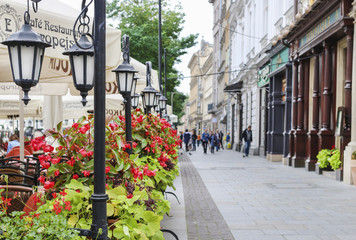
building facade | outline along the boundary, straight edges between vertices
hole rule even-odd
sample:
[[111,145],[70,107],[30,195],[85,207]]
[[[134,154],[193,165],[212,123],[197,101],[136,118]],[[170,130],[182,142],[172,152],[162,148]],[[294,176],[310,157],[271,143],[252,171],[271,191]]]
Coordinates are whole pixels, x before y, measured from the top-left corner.
[[[236,0],[231,2],[230,9],[230,16],[229,20],[230,24],[229,59],[229,81],[225,89],[225,93],[229,97],[228,112],[228,126],[232,136],[233,148],[240,151],[241,149],[239,143],[241,132],[251,124],[254,138],[251,147],[252,153],[256,155],[266,155],[270,149],[267,149],[268,129],[268,114],[269,90],[270,56],[269,52],[276,42],[281,32],[291,21],[293,17],[293,0],[279,1]],[[278,152],[277,156],[283,154]],[[276,154],[272,150],[272,154]]]
[[191,79],[190,84],[189,109],[189,113],[188,117],[191,128],[188,129],[196,129],[198,133],[204,128],[211,130],[213,129],[212,118],[211,114],[208,113],[208,106],[213,100],[213,77],[212,73],[213,55],[213,46],[206,41],[202,40],[200,50],[193,54],[188,65],[190,72]]
[[[308,170],[314,171],[317,160],[316,156],[321,149],[330,149],[334,146],[341,151],[341,156],[346,145],[350,142],[351,130],[351,88],[352,66],[353,24],[353,20],[349,15],[352,8],[351,0],[332,0],[328,1],[296,1],[294,10],[295,20],[286,38],[290,46],[290,59],[293,63],[293,100],[292,123],[290,134],[290,141],[289,164],[295,167],[304,167]],[[344,117],[338,119],[340,112]]]

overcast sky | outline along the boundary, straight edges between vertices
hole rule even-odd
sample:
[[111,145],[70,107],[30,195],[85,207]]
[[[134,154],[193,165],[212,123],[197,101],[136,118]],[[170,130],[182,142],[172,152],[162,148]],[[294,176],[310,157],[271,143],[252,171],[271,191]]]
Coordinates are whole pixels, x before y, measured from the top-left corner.
[[[210,43],[212,43],[213,11],[212,3],[211,5],[208,0],[170,0],[174,4],[178,4],[176,3],[181,2],[183,9],[186,15],[184,29],[181,36],[186,36],[192,34],[199,33],[198,44],[194,47],[188,50],[188,54],[185,55],[181,58],[182,62],[181,64],[177,65],[177,69],[185,76],[189,76],[190,72],[187,66],[191,57],[193,53],[199,50],[202,37]],[[181,83],[178,90],[188,94],[189,92],[189,86],[190,78],[185,78]],[[80,9],[82,0],[60,0],[63,2],[70,5],[75,8]]]

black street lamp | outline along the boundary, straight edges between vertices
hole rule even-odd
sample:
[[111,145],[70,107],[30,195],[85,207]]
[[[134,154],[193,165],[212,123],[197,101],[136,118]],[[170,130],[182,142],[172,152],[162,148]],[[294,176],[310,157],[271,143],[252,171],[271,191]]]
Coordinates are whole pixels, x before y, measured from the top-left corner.
[[[69,50],[68,55],[73,56],[74,62],[72,66],[76,67],[81,66],[79,71],[82,75],[87,77],[87,85],[90,74],[88,74],[89,69],[83,69],[86,67],[92,69],[94,82],[94,137],[94,192],[91,197],[92,203],[92,224],[90,230],[79,229],[81,236],[86,236],[101,240],[106,240],[108,235],[107,212],[107,204],[108,196],[105,192],[106,177],[105,172],[105,132],[106,128],[105,123],[105,81],[106,59],[106,51],[105,47],[106,39],[106,2],[101,0],[91,0],[86,6],[86,0],[82,0],[82,10],[75,23],[73,29],[73,35],[77,46],[82,52],[82,56],[73,54]],[[94,47],[94,65],[90,65],[88,61],[93,55],[84,51],[91,48],[85,40],[81,41],[83,36],[81,36],[81,40],[77,41],[75,28],[78,22],[80,23],[78,29],[82,27],[85,29],[89,27],[89,17],[86,15],[89,5],[94,1],[94,33],[92,46]],[[83,57],[87,59],[87,65],[82,61]],[[74,77],[79,77],[78,69],[77,71]],[[92,37],[87,31],[84,35]]]
[[125,129],[126,141],[131,145],[131,149],[127,149],[127,153],[130,154],[132,153],[132,134],[131,111],[131,97],[132,91],[135,91],[138,77],[134,77],[137,72],[129,63],[130,59],[129,52],[129,38],[126,34],[123,37],[123,59],[125,61],[114,70],[112,71],[116,73],[118,88],[120,94],[124,97],[125,111]]
[[[68,55],[70,60],[71,67],[74,84],[77,90],[79,90],[82,97],[81,101],[84,107],[87,102],[86,97],[89,91],[93,88],[94,80],[94,47],[87,37],[88,33],[84,33],[78,32],[82,34],[78,42],[77,40],[75,45],[74,43],[71,48],[63,53],[64,55]],[[90,26],[87,26],[88,31]]]
[[136,109],[138,105],[139,101],[140,94],[136,94],[136,87],[138,79],[139,79],[137,75],[135,73],[134,77],[134,81],[133,86],[131,92],[131,105],[133,109]]
[[136,93],[132,96],[131,97],[131,104],[133,109],[136,109],[138,105],[139,101],[139,99],[140,95]]
[[160,92],[156,92],[156,95],[154,103],[154,107],[157,114],[160,112],[159,100],[161,95],[161,94]]
[[[42,40],[41,36],[33,31],[30,25],[29,1],[27,1],[27,10],[24,14],[24,24],[21,29],[17,32],[9,36],[7,40],[1,43],[8,46],[8,49],[13,78],[15,84],[21,87],[24,92],[23,102],[26,106],[30,100],[28,96],[28,92],[30,91],[31,87],[36,86],[39,81],[42,64],[45,50],[45,48],[50,47],[51,45]],[[34,12],[37,12],[37,5],[40,0],[33,0],[33,8]]]
[[162,115],[164,110],[166,110],[167,103],[168,99],[163,95],[161,95],[158,102],[159,106],[160,114],[160,118],[164,118],[163,117]]
[[151,62],[146,62],[146,86],[142,91],[142,95],[143,107],[146,109],[147,113],[147,114],[151,114],[151,108],[154,107],[155,102],[156,94],[157,91],[151,86],[151,72],[152,66]]

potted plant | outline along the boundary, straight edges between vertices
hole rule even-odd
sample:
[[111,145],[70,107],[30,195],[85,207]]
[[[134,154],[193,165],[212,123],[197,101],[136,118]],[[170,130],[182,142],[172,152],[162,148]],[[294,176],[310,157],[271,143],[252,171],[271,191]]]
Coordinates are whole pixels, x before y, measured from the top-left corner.
[[[67,221],[69,212],[71,211],[70,203],[66,203],[64,202],[58,203],[57,209],[54,207],[53,202],[48,201],[37,209],[29,214],[26,214],[22,211],[14,211],[8,214],[7,210],[13,198],[16,198],[21,201],[22,200],[19,194],[15,193],[12,198],[9,198],[8,188],[2,188],[0,191],[1,198],[0,199],[0,240],[5,239],[21,239],[25,240],[29,239],[33,240],[48,239],[81,239],[78,235],[79,232],[73,229],[69,226]],[[1,177],[6,180],[6,175],[2,175]],[[57,211],[59,207],[61,211]]]
[[[169,213],[169,202],[165,200],[162,193],[168,185],[173,187],[173,181],[178,174],[178,168],[177,164],[179,139],[176,133],[165,120],[152,115],[143,115],[142,111],[138,109],[132,113],[133,140],[132,145],[125,141],[125,118],[121,116],[107,120],[106,133],[106,166],[107,192],[109,196],[107,215],[114,219],[110,224],[109,236],[113,239],[145,239],[153,237],[157,239],[164,239],[160,229],[160,222],[164,214]],[[46,176],[40,176],[39,180],[43,185],[47,196],[53,197],[52,201],[63,202],[60,192],[66,195],[65,200],[70,202],[74,212],[68,215],[68,224],[72,227],[88,229],[91,223],[91,206],[90,197],[92,193],[93,185],[93,119],[89,116],[80,119],[70,127],[62,131],[62,124],[59,123],[56,130],[47,131],[46,135],[51,137],[56,145],[47,143],[43,137],[34,139],[31,144],[34,150],[42,150],[43,154],[39,156],[41,166],[47,170]],[[133,147],[133,154],[128,155],[125,149]]]
[[330,171],[331,169],[330,162],[328,160],[331,154],[330,151],[332,150],[328,149],[323,149],[318,153],[317,157],[318,161],[317,160],[316,168],[315,170],[317,174],[322,174],[322,171]]

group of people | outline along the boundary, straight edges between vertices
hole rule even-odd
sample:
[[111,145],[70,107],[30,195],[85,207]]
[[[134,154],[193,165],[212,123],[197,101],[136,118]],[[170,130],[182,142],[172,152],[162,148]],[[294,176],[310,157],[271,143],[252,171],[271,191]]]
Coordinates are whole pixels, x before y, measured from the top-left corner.
[[[229,132],[224,138],[224,134],[218,130],[215,132],[211,131],[209,134],[207,129],[204,129],[204,131],[201,135],[200,132],[197,134],[194,128],[191,133],[187,128],[184,133],[180,131],[180,135],[181,143],[180,148],[182,148],[184,142],[185,146],[185,150],[187,151],[191,150],[195,151],[197,145],[198,147],[201,142],[204,150],[204,154],[207,154],[208,145],[212,154],[216,149],[217,153],[220,149],[224,149],[223,140],[224,139],[227,147],[229,146],[230,142],[230,136]],[[241,144],[243,139],[244,143],[244,153],[243,157],[248,157],[251,144],[252,140],[252,133],[251,126],[249,126],[242,132],[240,142]]]
[[[200,132],[197,134],[195,129],[193,129],[191,134],[187,128],[186,130],[183,134],[183,132],[180,133],[181,145],[181,149],[182,147],[182,143],[186,144],[185,145],[185,150],[187,151],[191,150],[195,151],[197,146],[199,147],[199,146],[201,142],[204,150],[205,155],[207,152],[208,144],[210,147],[211,153],[214,153],[215,149],[218,151],[221,149],[224,149],[223,141],[224,137],[224,135],[221,131],[217,130],[216,130],[215,134],[212,130],[209,135],[207,128],[206,130],[205,128],[203,134],[200,134]],[[228,145],[230,141],[230,136],[228,132],[225,138],[226,143],[226,147]]]

